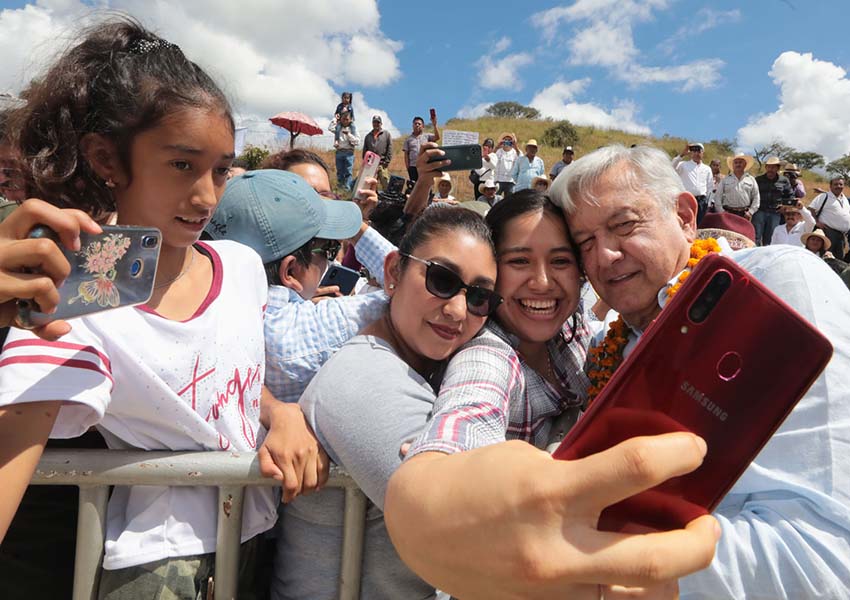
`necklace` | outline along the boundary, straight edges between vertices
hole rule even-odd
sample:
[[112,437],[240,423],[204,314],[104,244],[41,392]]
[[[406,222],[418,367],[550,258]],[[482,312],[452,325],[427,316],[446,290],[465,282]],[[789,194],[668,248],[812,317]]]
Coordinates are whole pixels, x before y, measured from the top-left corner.
[[165,282],[154,286],[154,290],[162,288],[171,284],[183,277],[191,268],[193,264],[195,255],[195,251],[191,249],[191,255],[189,264],[183,269],[174,277]]
[[[623,360],[623,351],[628,342],[628,335],[631,330],[620,315],[610,326],[608,331],[600,344],[588,352],[588,368],[587,373],[590,383],[588,390],[588,405],[601,392]],[[720,247],[714,237],[703,240],[695,240],[690,249],[690,255],[686,267],[676,279],[675,283],[669,286],[665,293],[668,299],[673,297],[679,290],[695,266],[706,256],[710,254],[720,252]]]

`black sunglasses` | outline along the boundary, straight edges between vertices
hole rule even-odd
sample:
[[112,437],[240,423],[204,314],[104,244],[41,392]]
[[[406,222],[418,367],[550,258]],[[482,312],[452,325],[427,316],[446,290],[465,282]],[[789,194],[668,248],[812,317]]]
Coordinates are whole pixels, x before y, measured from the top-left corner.
[[326,257],[328,261],[332,261],[336,259],[341,247],[341,243],[335,240],[315,239],[311,245],[310,252],[313,254],[322,254]]
[[447,267],[435,262],[426,260],[404,253],[399,254],[404,257],[426,265],[425,280],[425,285],[428,292],[441,299],[449,299],[455,296],[462,290],[466,290],[466,302],[468,311],[477,316],[486,317],[492,314],[504,299],[493,290],[477,286],[467,285],[458,274]]

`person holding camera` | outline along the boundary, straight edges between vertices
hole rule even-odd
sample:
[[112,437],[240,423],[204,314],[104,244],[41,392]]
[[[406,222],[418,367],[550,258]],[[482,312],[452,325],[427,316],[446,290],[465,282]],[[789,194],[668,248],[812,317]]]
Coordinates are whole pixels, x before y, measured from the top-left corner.
[[795,163],[789,163],[785,165],[783,173],[788,179],[794,191],[795,198],[800,199],[804,198],[806,194],[805,186],[800,178],[801,172]]
[[771,240],[771,244],[787,244],[804,247],[801,236],[814,230],[816,223],[814,218],[808,208],[804,206],[800,200],[796,200],[796,205],[785,205],[781,206],[780,211],[784,216],[786,222],[777,226],[774,231]]
[[432,108],[431,113],[431,123],[435,133],[426,133],[424,119],[418,116],[414,117],[412,124],[412,132],[405,141],[402,147],[409,179],[412,182],[417,182],[419,175],[417,164],[417,160],[419,156],[422,145],[429,142],[438,142],[441,138],[437,123],[436,113]]
[[517,150],[517,140],[515,134],[506,131],[499,136],[499,146],[496,152],[497,163],[495,173],[495,180],[498,186],[498,193],[505,197],[509,196],[513,191],[515,184],[515,180],[513,177],[514,164],[519,157]]
[[756,231],[756,245],[769,245],[770,241],[769,236],[780,223],[780,217],[779,208],[783,200],[794,199],[794,191],[788,179],[779,173],[781,165],[781,160],[774,156],[768,158],[764,163],[765,173],[755,178],[759,188],[760,204],[752,219],[753,225]]

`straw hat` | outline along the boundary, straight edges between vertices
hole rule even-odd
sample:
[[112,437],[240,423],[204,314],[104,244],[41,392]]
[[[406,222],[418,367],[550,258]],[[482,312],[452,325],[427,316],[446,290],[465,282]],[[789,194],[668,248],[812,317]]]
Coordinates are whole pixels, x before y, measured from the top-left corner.
[[801,235],[801,241],[805,247],[807,240],[811,237],[816,237],[823,240],[824,244],[823,250],[825,251],[829,250],[831,246],[831,242],[826,236],[824,232],[820,229],[815,229],[814,231]]
[[751,156],[743,153],[739,153],[726,159],[728,169],[731,171],[733,170],[733,161],[736,159],[745,159],[746,163],[744,171],[747,172],[752,166],[754,162],[754,158]]
[[792,172],[799,176],[801,173],[800,169],[798,168],[796,164],[792,163],[787,163],[783,171],[786,172]]
[[696,235],[700,239],[723,237],[728,241],[733,250],[737,250],[745,248],[751,248],[755,246],[755,230],[751,222],[744,218],[727,212],[722,213],[708,213],[703,217]]
[[764,163],[765,166],[772,165],[779,165],[781,168],[782,162],[779,158],[775,156],[770,156]]
[[528,140],[525,145],[527,147],[529,146],[538,147],[538,144],[536,140],[536,139],[531,138],[533,139]]

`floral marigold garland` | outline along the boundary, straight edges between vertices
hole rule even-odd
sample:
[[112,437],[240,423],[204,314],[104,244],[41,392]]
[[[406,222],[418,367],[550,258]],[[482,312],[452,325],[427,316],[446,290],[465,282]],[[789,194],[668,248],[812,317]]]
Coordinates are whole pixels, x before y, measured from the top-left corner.
[[[588,390],[588,405],[601,392],[623,360],[623,351],[628,342],[629,329],[621,315],[611,324],[607,333],[600,344],[589,351],[589,367],[587,372],[590,383]],[[721,248],[714,237],[703,240],[697,240],[691,245],[690,256],[686,268],[678,277],[675,283],[666,290],[666,295],[669,299],[676,294],[693,269],[701,259],[710,254],[720,252]]]

